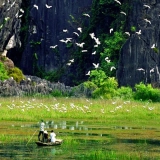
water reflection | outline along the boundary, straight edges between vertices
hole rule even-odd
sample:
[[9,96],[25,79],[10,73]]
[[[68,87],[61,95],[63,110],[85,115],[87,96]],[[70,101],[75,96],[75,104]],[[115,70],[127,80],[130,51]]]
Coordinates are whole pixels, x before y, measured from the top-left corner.
[[[143,146],[148,152],[153,152],[152,148],[154,147],[154,152],[158,153],[159,150],[160,140],[158,140],[158,136],[153,139],[142,139],[147,136],[144,134],[144,130],[149,133],[156,133],[160,131],[155,128],[136,127],[124,126],[114,126],[106,127],[105,124],[89,122],[81,121],[66,121],[47,121],[46,126],[47,130],[57,129],[58,137],[60,134],[65,141],[65,137],[69,137],[69,136],[73,138],[73,143],[75,139],[76,142],[73,147],[71,142],[70,148],[72,149],[68,149],[68,145],[64,142],[61,146],[43,147],[39,147],[34,143],[29,143],[27,146],[21,142],[17,143],[12,143],[4,144],[0,143],[0,159],[14,159],[18,160],[25,159],[29,160],[30,159],[41,159],[39,160],[46,159],[73,159],[73,155],[74,155],[76,151],[76,155],[81,155],[90,148],[92,150],[90,151],[97,150],[101,148],[105,150],[110,150],[115,147],[120,149],[124,147],[124,145],[131,150],[137,152],[142,152]],[[34,130],[33,128],[39,129],[39,123],[34,124],[23,124],[23,126],[18,126],[18,125],[5,127],[8,131],[12,127],[12,135],[14,132],[15,129],[15,136],[17,136],[16,133],[24,131],[29,129]],[[141,148],[136,150],[136,146],[140,146]],[[126,136],[126,132],[128,136],[132,139],[130,139]],[[37,140],[37,136],[35,134],[35,140]],[[137,133],[135,137],[133,133]],[[20,135],[24,136],[24,140],[26,135]],[[132,131],[136,129],[136,132]],[[65,149],[65,145],[67,146]]]

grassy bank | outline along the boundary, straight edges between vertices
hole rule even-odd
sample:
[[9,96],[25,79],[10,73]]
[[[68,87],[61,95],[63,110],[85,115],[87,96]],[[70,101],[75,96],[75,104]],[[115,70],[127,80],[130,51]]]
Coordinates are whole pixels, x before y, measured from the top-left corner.
[[160,119],[160,108],[158,103],[144,102],[129,101],[115,100],[93,99],[77,98],[0,98],[0,110],[1,108],[0,116],[0,120],[9,121],[26,121],[30,122],[39,121],[42,119],[46,120],[53,119],[72,119],[94,120],[97,121],[106,122],[109,124],[119,124],[120,121],[123,122],[138,126],[146,125],[150,125],[155,126],[159,125]]

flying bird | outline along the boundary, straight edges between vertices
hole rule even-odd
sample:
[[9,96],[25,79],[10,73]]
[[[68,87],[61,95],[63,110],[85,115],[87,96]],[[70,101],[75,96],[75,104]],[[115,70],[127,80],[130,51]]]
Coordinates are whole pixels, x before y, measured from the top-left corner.
[[125,35],[126,33],[129,37],[130,35],[130,33],[129,32],[125,32]]
[[94,37],[94,39],[97,45],[100,45],[101,43],[99,40],[99,38]]
[[20,12],[24,13],[24,10],[22,9],[20,9]]
[[140,69],[136,69],[139,71],[146,71],[142,68],[138,68]]
[[150,9],[151,7],[148,5],[144,4],[143,6]]
[[95,64],[96,63],[92,63],[96,69],[99,67],[99,63]]
[[51,8],[53,6],[50,6],[46,4],[46,8]]
[[77,32],[73,32],[73,33],[79,37],[79,34]]
[[106,57],[105,60],[108,64],[109,63],[111,62],[111,59],[110,61],[108,57]]
[[69,60],[72,64],[74,61],[74,59]]
[[121,5],[121,2],[117,0],[113,0],[116,2]]
[[95,55],[96,53],[96,51],[92,52],[92,55]]
[[68,32],[68,30],[67,29],[63,29],[63,32]]
[[125,15],[126,17],[126,13],[122,11],[120,13]]
[[113,69],[116,69],[113,65],[110,69],[111,72]]
[[139,35],[141,34],[141,30],[137,31],[139,32],[135,32]]
[[151,21],[147,20],[149,19],[144,19],[146,22],[151,24]]
[[86,75],[90,75],[90,71],[89,70],[86,74]]
[[87,50],[82,50],[82,52],[87,52]]
[[32,6],[35,7],[38,11],[38,6],[35,4]]
[[95,34],[94,33],[90,33],[89,35],[90,35],[93,40],[95,36]]
[[79,30],[82,34],[82,29],[83,28],[79,27],[76,29]]
[[83,42],[81,43],[76,43],[76,45],[82,48],[84,47],[82,46],[86,43]]
[[97,44],[93,46],[96,48],[99,46]]
[[69,66],[72,64],[70,63],[65,64]]
[[61,42],[68,43],[68,40],[60,39],[62,40],[58,40]]
[[155,48],[155,44],[154,43],[151,47],[151,49]]
[[85,13],[82,15],[89,17],[90,17],[90,15]]
[[59,45],[54,45],[56,46],[51,46],[49,47],[54,49]]
[[113,30],[113,29],[112,27],[110,30],[110,34]]
[[154,68],[153,67],[150,71],[151,72],[149,73],[154,72]]

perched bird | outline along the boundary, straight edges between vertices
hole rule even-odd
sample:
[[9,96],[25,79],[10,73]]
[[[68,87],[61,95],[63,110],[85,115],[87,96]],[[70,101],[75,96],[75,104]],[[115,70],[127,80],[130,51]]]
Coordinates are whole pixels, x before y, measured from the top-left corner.
[[96,69],[99,67],[99,63],[95,64],[96,63],[92,63]]
[[121,5],[121,2],[117,0],[113,0],[116,2]]
[[90,17],[90,15],[85,13],[82,15],[89,17]]
[[79,34],[77,32],[73,32],[73,33],[79,37]]
[[90,75],[90,71],[89,70],[86,74],[86,75]]
[[35,4],[32,6],[35,7],[38,11],[38,6]]
[[122,11],[120,13],[126,16],[126,13]]
[[46,4],[46,8],[51,8],[53,6],[50,6]]
[[113,29],[112,27],[110,30],[110,34],[113,30]]
[[54,49],[59,45],[54,45],[56,46],[51,46],[49,47]]
[[79,27],[76,29],[79,30],[82,34],[82,29],[83,28]]
[[150,9],[151,7],[148,5],[144,4],[143,6]]

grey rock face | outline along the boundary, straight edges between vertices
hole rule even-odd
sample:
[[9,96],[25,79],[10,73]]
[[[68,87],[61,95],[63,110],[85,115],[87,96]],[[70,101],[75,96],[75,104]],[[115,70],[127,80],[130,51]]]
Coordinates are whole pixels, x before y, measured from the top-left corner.
[[22,0],[11,1],[1,0],[0,3],[0,53],[4,53],[4,55],[6,55],[8,50],[17,46],[17,47],[21,45],[20,38],[19,40],[19,35],[21,24],[21,18],[19,17],[20,13],[20,8],[22,1]]
[[[29,26],[29,35],[27,45],[24,52],[22,56],[21,67],[25,74],[32,75],[34,74],[35,64],[42,68],[47,72],[51,71],[55,71],[58,69],[66,67],[66,65],[71,57],[71,53],[69,51],[66,43],[59,41],[68,38],[72,38],[71,41],[74,42],[78,39],[77,35],[72,32],[81,33],[76,29],[83,26],[84,20],[89,19],[82,14],[85,13],[89,13],[91,8],[92,0],[55,0],[51,1],[45,0],[32,0],[30,5]],[[54,50],[53,46],[57,46]],[[51,7],[47,7],[46,4],[49,6]],[[68,72],[65,76],[67,77]]]
[[[131,27],[135,27],[136,29],[137,30],[131,32],[131,35],[126,42],[122,48],[120,54],[119,64],[118,67],[117,76],[119,83],[120,86],[126,86],[128,85],[133,87],[134,85],[139,83],[142,82],[146,83],[150,83],[154,86],[157,86],[160,82],[160,60],[159,62],[160,55],[159,57],[160,51],[160,27],[159,29],[160,23],[160,1],[152,1],[146,0],[142,1],[140,0],[138,1],[133,1],[132,4],[132,8],[129,17],[127,29],[126,31],[131,31]],[[148,7],[144,6],[146,5],[150,6]]]

